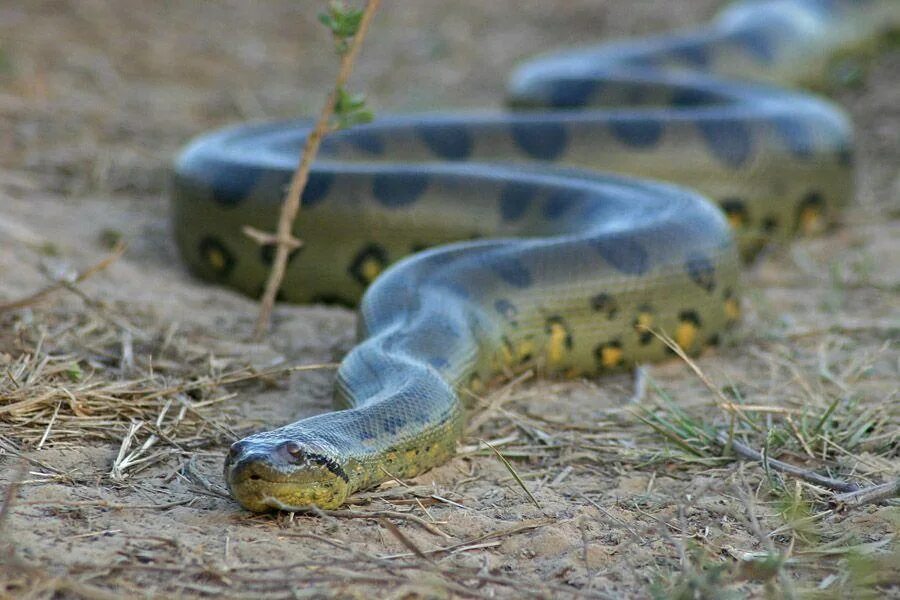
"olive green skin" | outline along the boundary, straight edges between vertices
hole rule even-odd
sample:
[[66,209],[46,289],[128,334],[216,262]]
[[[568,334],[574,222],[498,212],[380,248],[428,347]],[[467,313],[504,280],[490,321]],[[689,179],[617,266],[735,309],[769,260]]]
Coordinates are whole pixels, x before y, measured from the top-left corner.
[[[728,77],[823,85],[836,58],[868,51],[880,31],[900,24],[900,2],[840,0],[775,0],[737,4],[698,30],[547,55],[523,66],[512,77],[509,103],[523,110],[494,114],[413,115],[388,118],[328,136],[310,178],[294,233],[305,245],[291,257],[282,292],[284,301],[359,303],[359,343],[341,363],[336,384],[337,410],[247,437],[233,445],[225,462],[225,479],[234,497],[250,511],[340,506],[349,495],[392,477],[413,477],[453,456],[463,425],[462,389],[478,391],[497,374],[536,364],[545,373],[587,377],[668,356],[667,347],[646,328],[667,331],[687,352],[699,352],[739,317],[738,286],[739,256],[751,257],[764,243],[822,229],[852,194],[852,131],[842,111],[821,99],[757,83],[736,83]],[[274,230],[282,197],[310,123],[286,122],[231,128],[196,139],[176,161],[172,208],[177,242],[190,268],[201,276],[257,296],[266,280],[272,253],[241,234],[243,226]],[[629,178],[629,174],[673,183],[654,183]]]

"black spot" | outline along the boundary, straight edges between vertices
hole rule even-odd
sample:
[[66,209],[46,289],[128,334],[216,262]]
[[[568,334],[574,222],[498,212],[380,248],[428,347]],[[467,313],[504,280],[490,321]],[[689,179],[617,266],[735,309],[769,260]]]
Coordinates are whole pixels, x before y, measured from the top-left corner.
[[749,219],[749,214],[744,201],[737,198],[727,198],[720,201],[720,206],[733,226],[737,225],[742,227],[746,226]]
[[323,304],[343,306],[343,307],[352,308],[356,305],[356,303],[338,295],[328,294],[322,294],[314,296],[310,299],[310,303],[315,304]]
[[600,87],[597,82],[587,79],[569,79],[553,84],[550,93],[550,105],[556,108],[571,108],[582,107],[586,105],[591,97]]
[[812,191],[805,195],[797,207],[795,222],[795,229],[800,230],[802,226],[802,220],[803,216],[806,211],[814,211],[818,213],[823,213],[825,208],[825,200],[821,193],[817,191]]
[[608,319],[613,320],[617,314],[619,309],[617,301],[610,295],[605,293],[601,293],[594,296],[590,299],[591,307],[594,311],[606,313]]
[[838,151],[837,157],[839,165],[846,167],[852,167],[854,164],[854,152],[853,148],[848,145],[843,145]]
[[559,218],[565,214],[573,205],[575,200],[572,196],[572,192],[566,192],[562,191],[554,193],[545,199],[542,212],[543,216],[548,220],[554,220]]
[[661,137],[663,127],[659,120],[646,117],[633,118],[621,117],[610,120],[610,128],[617,140],[630,147],[637,148],[646,148],[655,145]]
[[715,105],[722,103],[722,98],[719,96],[706,90],[696,88],[687,87],[681,88],[674,92],[671,98],[671,105],[675,107],[683,108]]
[[536,159],[551,161],[560,157],[564,151],[567,144],[567,135],[563,125],[550,122],[526,122],[516,122],[512,126],[512,134],[516,144],[529,156]]
[[678,317],[680,321],[686,322],[691,324],[698,328],[702,327],[702,323],[700,318],[697,312],[693,310],[684,310],[679,313]]
[[432,152],[447,160],[464,160],[470,155],[472,148],[472,140],[466,128],[461,125],[437,124],[424,124],[417,128],[418,134]]
[[514,326],[514,327],[518,325],[516,318],[518,314],[518,310],[508,299],[499,299],[495,301],[494,306],[495,310],[508,321],[510,325]]
[[716,334],[713,334],[707,338],[707,345],[714,346],[716,346],[720,344],[720,336],[718,333],[714,333]]
[[649,269],[649,257],[645,249],[637,242],[621,234],[616,234],[593,241],[593,245],[604,260],[620,272],[632,275],[641,275]]
[[778,225],[778,220],[776,216],[772,215],[768,215],[762,219],[762,228],[763,232],[770,235],[776,232]]
[[535,187],[531,185],[515,182],[511,182],[504,187],[500,194],[499,203],[501,217],[503,221],[510,222],[518,220],[525,214],[534,198],[536,191]]
[[382,421],[382,427],[385,432],[389,434],[393,434],[400,430],[406,423],[402,416],[396,414],[386,416]]
[[751,155],[753,143],[752,133],[746,124],[735,119],[701,119],[696,123],[709,150],[716,158],[729,167],[736,168],[744,164]]
[[384,248],[376,244],[372,243],[367,245],[358,252],[348,269],[348,273],[358,282],[364,286],[368,286],[372,280],[367,277],[364,271],[364,266],[372,260],[379,266],[379,273],[389,262],[387,253]]
[[377,134],[370,131],[361,130],[347,132],[346,137],[347,141],[356,149],[369,155],[376,156],[382,155],[385,151],[384,142]]
[[240,165],[240,163],[235,163],[227,169],[216,169],[212,171],[212,179],[209,183],[212,200],[221,206],[228,207],[236,206],[246,200],[259,182],[261,172],[258,168]]
[[692,67],[702,69],[708,67],[710,60],[709,53],[706,45],[694,42],[687,42],[680,46],[674,48],[670,51],[673,58]]
[[413,203],[420,197],[427,187],[429,178],[423,174],[406,172],[404,173],[382,173],[374,176],[373,193],[376,200],[385,207],[392,208],[403,207]]
[[461,298],[471,298],[471,291],[461,283],[452,281],[444,281],[440,283],[440,287],[448,292],[453,294]]
[[685,268],[691,280],[700,287],[708,292],[712,292],[716,284],[715,267],[708,257],[700,255],[695,255],[688,258],[685,264]]
[[775,45],[774,36],[759,28],[755,29],[748,29],[738,30],[729,36],[730,40],[758,62],[762,64],[771,64],[775,58]]
[[[260,258],[263,263],[268,266],[272,266],[276,252],[276,246],[272,244],[265,244],[260,247]],[[290,250],[288,256],[288,264],[289,266],[295,257],[303,248],[301,247]]]
[[204,264],[220,279],[225,279],[230,275],[236,264],[236,260],[232,252],[218,239],[210,236],[201,239],[198,245],[199,254]]
[[331,187],[334,180],[334,174],[320,171],[312,171],[309,176],[307,183],[302,195],[302,206],[305,208],[310,208],[318,204],[325,199]]
[[550,316],[545,323],[545,333],[550,334],[554,325],[557,325],[561,327],[565,333],[564,344],[567,349],[571,349],[573,345],[573,340],[571,332],[565,320],[560,316]]
[[785,117],[776,117],[772,121],[775,130],[779,135],[792,155],[801,158],[809,158],[814,155],[815,145],[813,134],[807,123],[797,118]]
[[448,367],[449,363],[445,358],[441,357],[431,357],[427,359],[430,365],[437,369],[442,369]]
[[530,273],[520,260],[512,256],[493,256],[488,264],[491,270],[495,273],[505,282],[517,288],[524,288],[530,286],[532,282],[532,278]]

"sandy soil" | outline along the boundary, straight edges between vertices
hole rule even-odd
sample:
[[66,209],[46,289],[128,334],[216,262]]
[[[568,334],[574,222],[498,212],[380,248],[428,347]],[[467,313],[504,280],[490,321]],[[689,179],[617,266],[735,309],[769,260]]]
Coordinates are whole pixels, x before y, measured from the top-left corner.
[[[197,132],[238,120],[292,116],[316,111],[335,71],[329,43],[311,2],[6,1],[0,8],[0,302],[19,299],[104,258],[114,238],[128,242],[126,254],[107,269],[18,310],[0,314],[0,483],[8,492],[0,510],[0,597],[385,597],[690,597],[900,594],[894,541],[900,517],[896,499],[853,508],[836,505],[831,490],[725,457],[705,435],[736,420],[758,449],[768,440],[771,455],[838,478],[869,486],[900,477],[899,357],[896,346],[900,319],[900,176],[900,51],[889,51],[874,61],[864,84],[835,94],[859,126],[859,197],[833,234],[771,251],[747,272],[746,320],[728,344],[697,361],[716,389],[751,406],[736,416],[679,360],[647,369],[650,388],[636,408],[630,375],[596,381],[515,383],[490,394],[457,459],[427,475],[362,495],[350,510],[328,515],[250,515],[222,494],[220,470],[224,451],[233,436],[329,408],[332,368],[286,373],[277,365],[332,364],[352,345],[353,313],[332,307],[278,307],[274,332],[265,343],[246,343],[256,314],[253,301],[191,279],[180,264],[169,233],[165,192],[168,164],[180,145]],[[517,60],[553,47],[667,29],[706,20],[720,3],[711,0],[589,1],[386,1],[357,66],[353,88],[367,91],[378,112],[500,105],[505,76]],[[495,440],[535,499],[534,504],[500,461],[477,440]]]

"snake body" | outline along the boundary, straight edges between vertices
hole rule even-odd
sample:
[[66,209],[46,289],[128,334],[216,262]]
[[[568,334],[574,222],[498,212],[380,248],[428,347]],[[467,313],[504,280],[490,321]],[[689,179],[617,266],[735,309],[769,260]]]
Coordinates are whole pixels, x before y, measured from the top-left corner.
[[[496,375],[533,363],[546,373],[586,377],[667,356],[667,347],[647,329],[667,331],[688,353],[702,350],[739,316],[738,283],[740,256],[751,257],[763,243],[821,229],[852,193],[852,130],[841,111],[822,99],[770,86],[771,81],[820,84],[850,53],[866,51],[883,28],[900,24],[900,4],[892,0],[774,0],[737,3],[697,30],[547,55],[521,67],[511,79],[510,103],[524,110],[498,113],[413,115],[387,118],[329,135],[309,179],[295,233],[306,245],[291,256],[282,291],[284,300],[359,303],[359,343],[344,359],[337,373],[336,410],[236,441],[225,460],[225,479],[236,500],[252,511],[339,506],[352,493],[393,477],[412,477],[452,457],[464,423],[461,395],[466,388],[478,392]],[[199,137],[177,159],[173,190],[174,227],[178,244],[190,268],[202,277],[259,295],[274,253],[242,235],[243,226],[274,230],[283,193],[311,124],[305,121],[239,126]],[[647,177],[672,183],[642,181],[627,176]]]

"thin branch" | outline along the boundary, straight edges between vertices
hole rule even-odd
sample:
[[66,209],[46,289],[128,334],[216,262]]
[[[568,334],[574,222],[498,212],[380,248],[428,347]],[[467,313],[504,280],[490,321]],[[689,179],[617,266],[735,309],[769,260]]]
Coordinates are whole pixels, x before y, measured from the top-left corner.
[[897,497],[900,497],[900,478],[883,484],[868,487],[836,495],[832,498],[831,503],[837,506],[858,507],[867,504],[875,503]]
[[260,304],[260,309],[255,328],[255,338],[260,339],[268,329],[276,296],[283,280],[291,248],[296,248],[300,242],[292,236],[293,225],[300,208],[302,193],[307,183],[310,170],[323,138],[328,132],[332,115],[340,93],[349,77],[365,36],[380,0],[368,0],[367,4],[358,28],[347,51],[341,58],[340,68],[333,87],[324,105],[313,130],[306,141],[298,167],[293,176],[282,207],[275,237],[276,251],[271,271]]

